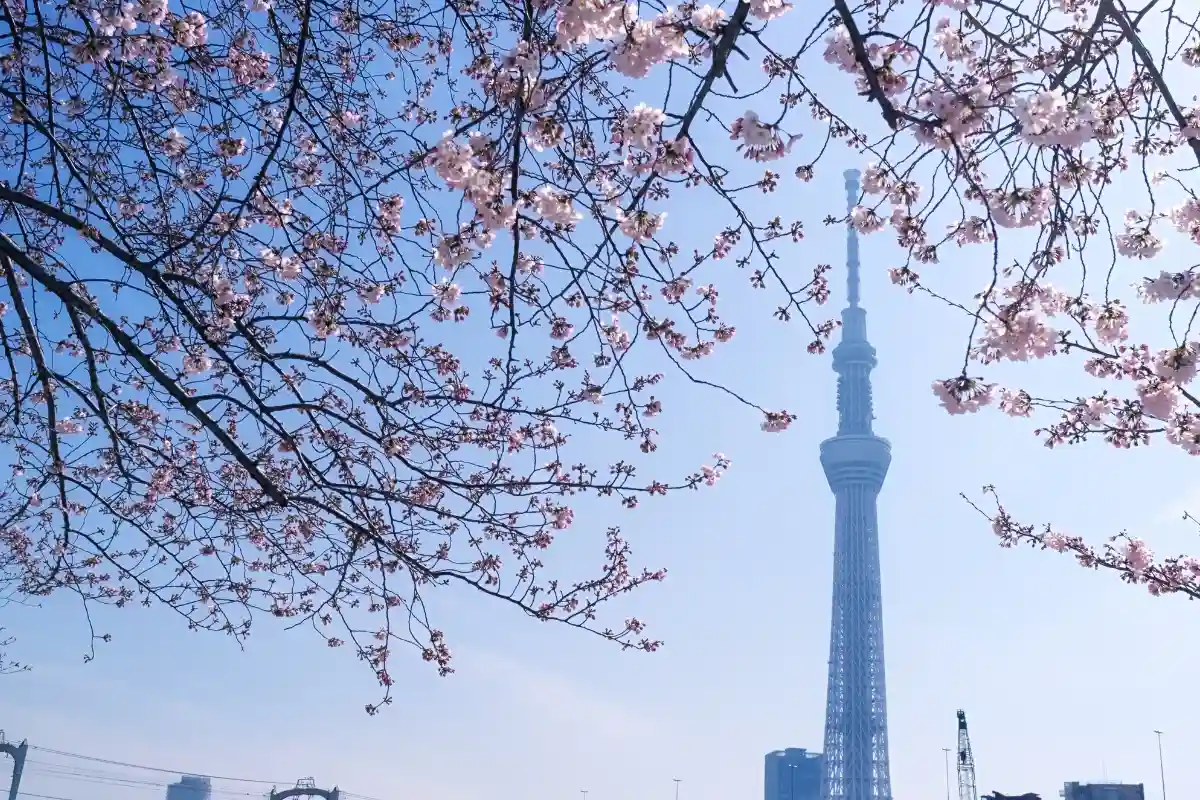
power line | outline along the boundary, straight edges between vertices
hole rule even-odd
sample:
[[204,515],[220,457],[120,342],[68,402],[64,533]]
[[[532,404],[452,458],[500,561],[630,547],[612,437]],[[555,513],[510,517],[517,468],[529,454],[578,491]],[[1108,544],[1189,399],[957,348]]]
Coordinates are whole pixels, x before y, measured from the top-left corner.
[[187,775],[221,781],[251,783],[276,786],[293,784],[295,780],[283,781],[275,781],[214,775],[175,769],[155,767],[72,753],[41,747],[34,745],[29,745],[29,749],[55,755],[128,768],[175,775]]
[[[163,768],[41,747],[30,744],[27,749],[60,757],[131,769],[175,776],[188,775],[218,781],[269,786],[292,786],[296,780],[269,780],[208,774],[185,770]],[[144,787],[165,788],[168,784],[100,772],[75,766],[53,762],[29,760],[35,770],[47,773],[47,777],[93,783],[127,788]],[[262,797],[267,792],[239,792],[215,787],[211,790],[213,795],[224,795],[232,797]],[[340,796],[354,800],[380,800],[370,796],[339,790]],[[74,798],[61,798],[18,792],[22,796],[44,800],[77,800]]]
[[[152,777],[148,779],[129,777],[132,773],[128,772],[120,773],[57,761],[46,761],[34,759],[27,759],[26,763],[33,766],[36,770],[103,780],[114,780],[129,781],[157,786],[165,786],[169,783],[167,778]],[[238,793],[256,796],[261,793]]]
[[[44,795],[21,791],[18,792],[18,797],[37,798],[37,800],[77,800],[74,798],[65,798],[61,797]],[[4,789],[0,789],[0,793],[6,793],[9,791],[9,787],[5,787]]]
[[[45,776],[59,780],[77,781],[99,785],[129,788],[142,788],[165,789],[169,784],[163,780],[145,780],[124,775],[103,772],[55,762],[28,760],[25,764],[34,766],[26,768],[25,773]],[[237,797],[262,797],[266,792],[245,792],[213,787],[210,794]]]

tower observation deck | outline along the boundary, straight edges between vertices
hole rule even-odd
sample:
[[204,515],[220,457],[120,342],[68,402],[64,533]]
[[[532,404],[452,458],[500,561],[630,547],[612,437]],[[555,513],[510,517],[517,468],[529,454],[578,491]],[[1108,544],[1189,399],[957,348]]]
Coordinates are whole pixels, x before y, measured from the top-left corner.
[[[834,570],[822,788],[822,800],[891,800],[888,747],[877,502],[891,459],[889,442],[875,435],[870,374],[876,363],[876,352],[866,338],[866,311],[859,306],[860,270],[857,233],[847,224],[847,265],[848,303],[842,314],[842,339],[833,351],[833,367],[838,376],[837,403],[839,421],[837,435],[820,444],[820,461],[836,501]],[[848,205],[853,208],[859,197],[859,171],[851,170],[844,173]]]

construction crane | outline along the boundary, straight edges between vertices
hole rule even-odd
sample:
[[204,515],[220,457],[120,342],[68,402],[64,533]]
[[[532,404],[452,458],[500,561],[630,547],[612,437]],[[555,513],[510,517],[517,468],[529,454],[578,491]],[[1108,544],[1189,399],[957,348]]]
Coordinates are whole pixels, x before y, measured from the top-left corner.
[[959,800],[978,800],[976,786],[975,765],[972,753],[965,714],[965,710],[957,710],[958,732],[957,745],[958,749],[957,762],[958,786]]

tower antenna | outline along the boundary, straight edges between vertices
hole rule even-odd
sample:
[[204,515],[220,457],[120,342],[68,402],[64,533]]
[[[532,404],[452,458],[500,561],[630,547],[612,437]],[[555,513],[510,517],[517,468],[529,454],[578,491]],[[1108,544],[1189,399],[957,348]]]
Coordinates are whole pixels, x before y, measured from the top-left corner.
[[959,800],[978,800],[976,785],[975,764],[971,748],[965,712],[960,708],[957,712],[958,728],[958,782]]
[[844,174],[847,205],[847,298],[849,307],[858,307],[860,299],[860,263],[857,233],[850,220],[851,213],[859,202],[860,174],[855,170],[849,170]]

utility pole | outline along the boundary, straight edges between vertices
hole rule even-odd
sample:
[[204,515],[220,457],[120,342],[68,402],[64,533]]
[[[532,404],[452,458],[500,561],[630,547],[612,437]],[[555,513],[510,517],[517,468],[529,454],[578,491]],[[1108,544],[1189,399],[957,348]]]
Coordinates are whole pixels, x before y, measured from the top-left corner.
[[1162,796],[1162,800],[1166,800],[1165,773],[1163,765],[1162,734],[1164,733],[1160,730],[1155,730],[1157,738],[1158,753],[1160,768],[1160,776]]
[[8,800],[17,800],[18,791],[28,747],[27,741],[23,740],[18,746],[7,742],[4,736],[4,732],[0,729],[0,751],[12,756],[13,764],[8,795]]
[[950,758],[951,748],[942,748],[944,754],[945,770],[945,780],[946,796],[947,800],[951,800],[950,777]]
[[588,790],[586,789],[581,789],[580,791],[582,796],[582,800],[587,800]]
[[679,796],[680,790],[681,779],[675,778],[673,779],[675,786],[675,800],[679,800]]

